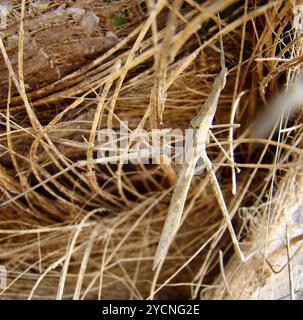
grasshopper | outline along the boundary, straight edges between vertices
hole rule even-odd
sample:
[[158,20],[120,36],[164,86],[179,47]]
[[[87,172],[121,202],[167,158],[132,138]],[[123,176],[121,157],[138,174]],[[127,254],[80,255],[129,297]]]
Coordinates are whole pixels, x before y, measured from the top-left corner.
[[206,151],[206,146],[209,134],[209,130],[212,125],[213,120],[221,93],[225,86],[228,72],[225,63],[222,35],[220,39],[221,49],[221,71],[215,79],[211,93],[203,106],[197,116],[192,119],[190,123],[190,127],[195,130],[194,135],[193,147],[190,160],[183,163],[172,197],[169,208],[168,213],[157,249],[154,259],[153,267],[154,271],[164,260],[170,245],[179,227],[185,203],[193,175],[198,161],[201,157],[209,177],[219,205],[231,236],[235,251],[243,262],[245,259],[242,252],[230,219],[228,210],[211,162]]

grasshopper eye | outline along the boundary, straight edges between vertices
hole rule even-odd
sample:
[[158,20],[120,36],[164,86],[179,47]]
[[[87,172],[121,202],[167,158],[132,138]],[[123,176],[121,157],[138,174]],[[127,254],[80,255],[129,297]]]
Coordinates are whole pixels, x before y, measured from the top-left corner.
[[196,167],[194,171],[194,174],[193,175],[197,176],[202,175],[203,175],[203,174],[205,171],[205,167],[204,160],[200,157],[197,162]]

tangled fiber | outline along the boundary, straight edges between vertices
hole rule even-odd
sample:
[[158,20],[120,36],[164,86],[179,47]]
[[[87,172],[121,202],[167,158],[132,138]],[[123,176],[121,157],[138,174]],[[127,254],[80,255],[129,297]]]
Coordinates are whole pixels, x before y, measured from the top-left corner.
[[[302,184],[302,113],[299,107],[293,108],[292,103],[291,89],[300,79],[302,67],[303,4],[299,1],[221,0],[200,1],[196,0],[123,0],[119,1],[73,0],[16,0],[0,2],[1,31],[0,48],[0,261],[7,271],[6,286],[0,289],[0,299],[251,299],[258,298],[277,299],[302,298]],[[117,129],[127,121],[127,130],[134,132],[133,144],[140,135],[138,129],[177,128],[184,131],[203,105],[211,91],[215,77],[220,71],[220,37],[223,41],[225,62],[228,72],[225,88],[220,97],[207,150],[212,163],[241,247],[248,259],[242,262],[235,254],[231,239],[207,174],[196,175],[192,180],[180,226],[163,264],[156,271],[152,270],[153,261],[180,168],[177,163],[161,164],[94,163],[98,151],[97,136],[100,129]],[[265,133],[257,134],[256,125],[265,122],[265,116],[273,122]],[[282,110],[277,117],[274,99],[278,99],[285,92],[286,100],[281,98]],[[78,166],[79,161],[86,161],[86,165]]]

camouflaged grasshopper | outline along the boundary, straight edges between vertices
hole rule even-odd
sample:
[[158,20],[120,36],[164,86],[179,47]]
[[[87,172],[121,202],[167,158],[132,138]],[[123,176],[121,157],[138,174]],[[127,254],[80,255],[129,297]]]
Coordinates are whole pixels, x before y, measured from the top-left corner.
[[164,260],[170,245],[178,229],[180,224],[185,203],[193,175],[198,161],[201,157],[204,163],[205,168],[208,174],[216,196],[219,205],[231,236],[234,247],[236,252],[242,261],[246,260],[242,252],[230,219],[228,210],[211,162],[206,151],[206,145],[208,140],[209,130],[212,125],[213,120],[221,93],[225,85],[228,72],[225,63],[222,36],[221,38],[221,71],[215,79],[211,93],[197,116],[192,119],[190,123],[190,127],[195,130],[193,146],[191,153],[190,160],[183,163],[172,197],[169,208],[168,213],[157,249],[154,259],[153,269],[161,265]]

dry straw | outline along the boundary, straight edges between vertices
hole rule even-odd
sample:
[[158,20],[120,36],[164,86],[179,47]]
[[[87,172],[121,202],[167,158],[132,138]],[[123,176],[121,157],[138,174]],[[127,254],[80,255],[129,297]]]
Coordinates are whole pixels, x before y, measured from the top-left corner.
[[[246,299],[250,298],[295,299],[302,297],[302,178],[302,116],[294,86],[300,86],[302,55],[302,5],[301,1],[213,0],[71,1],[13,0],[1,6],[0,49],[0,263],[7,271],[7,286],[0,291],[0,299],[150,299],[157,298]],[[140,129],[171,128],[187,129],[196,115],[194,124],[204,138],[196,141],[196,151],[201,154],[208,172],[183,181],[185,169],[175,164],[130,164],[125,162],[125,156],[140,139]],[[116,165],[103,160],[95,161],[98,145],[97,138],[99,129],[117,129],[123,121],[129,121],[127,130],[135,132]],[[255,120],[269,114],[275,114],[267,135],[255,135]],[[171,230],[164,227],[165,219],[173,214],[177,222]],[[276,110],[274,102],[281,96],[285,105]],[[157,245],[169,235],[168,240],[156,256]],[[195,159],[191,163],[191,174],[195,167]],[[154,257],[158,268],[153,272]],[[211,113],[207,122],[207,107]],[[227,83],[219,85],[220,79]]]

